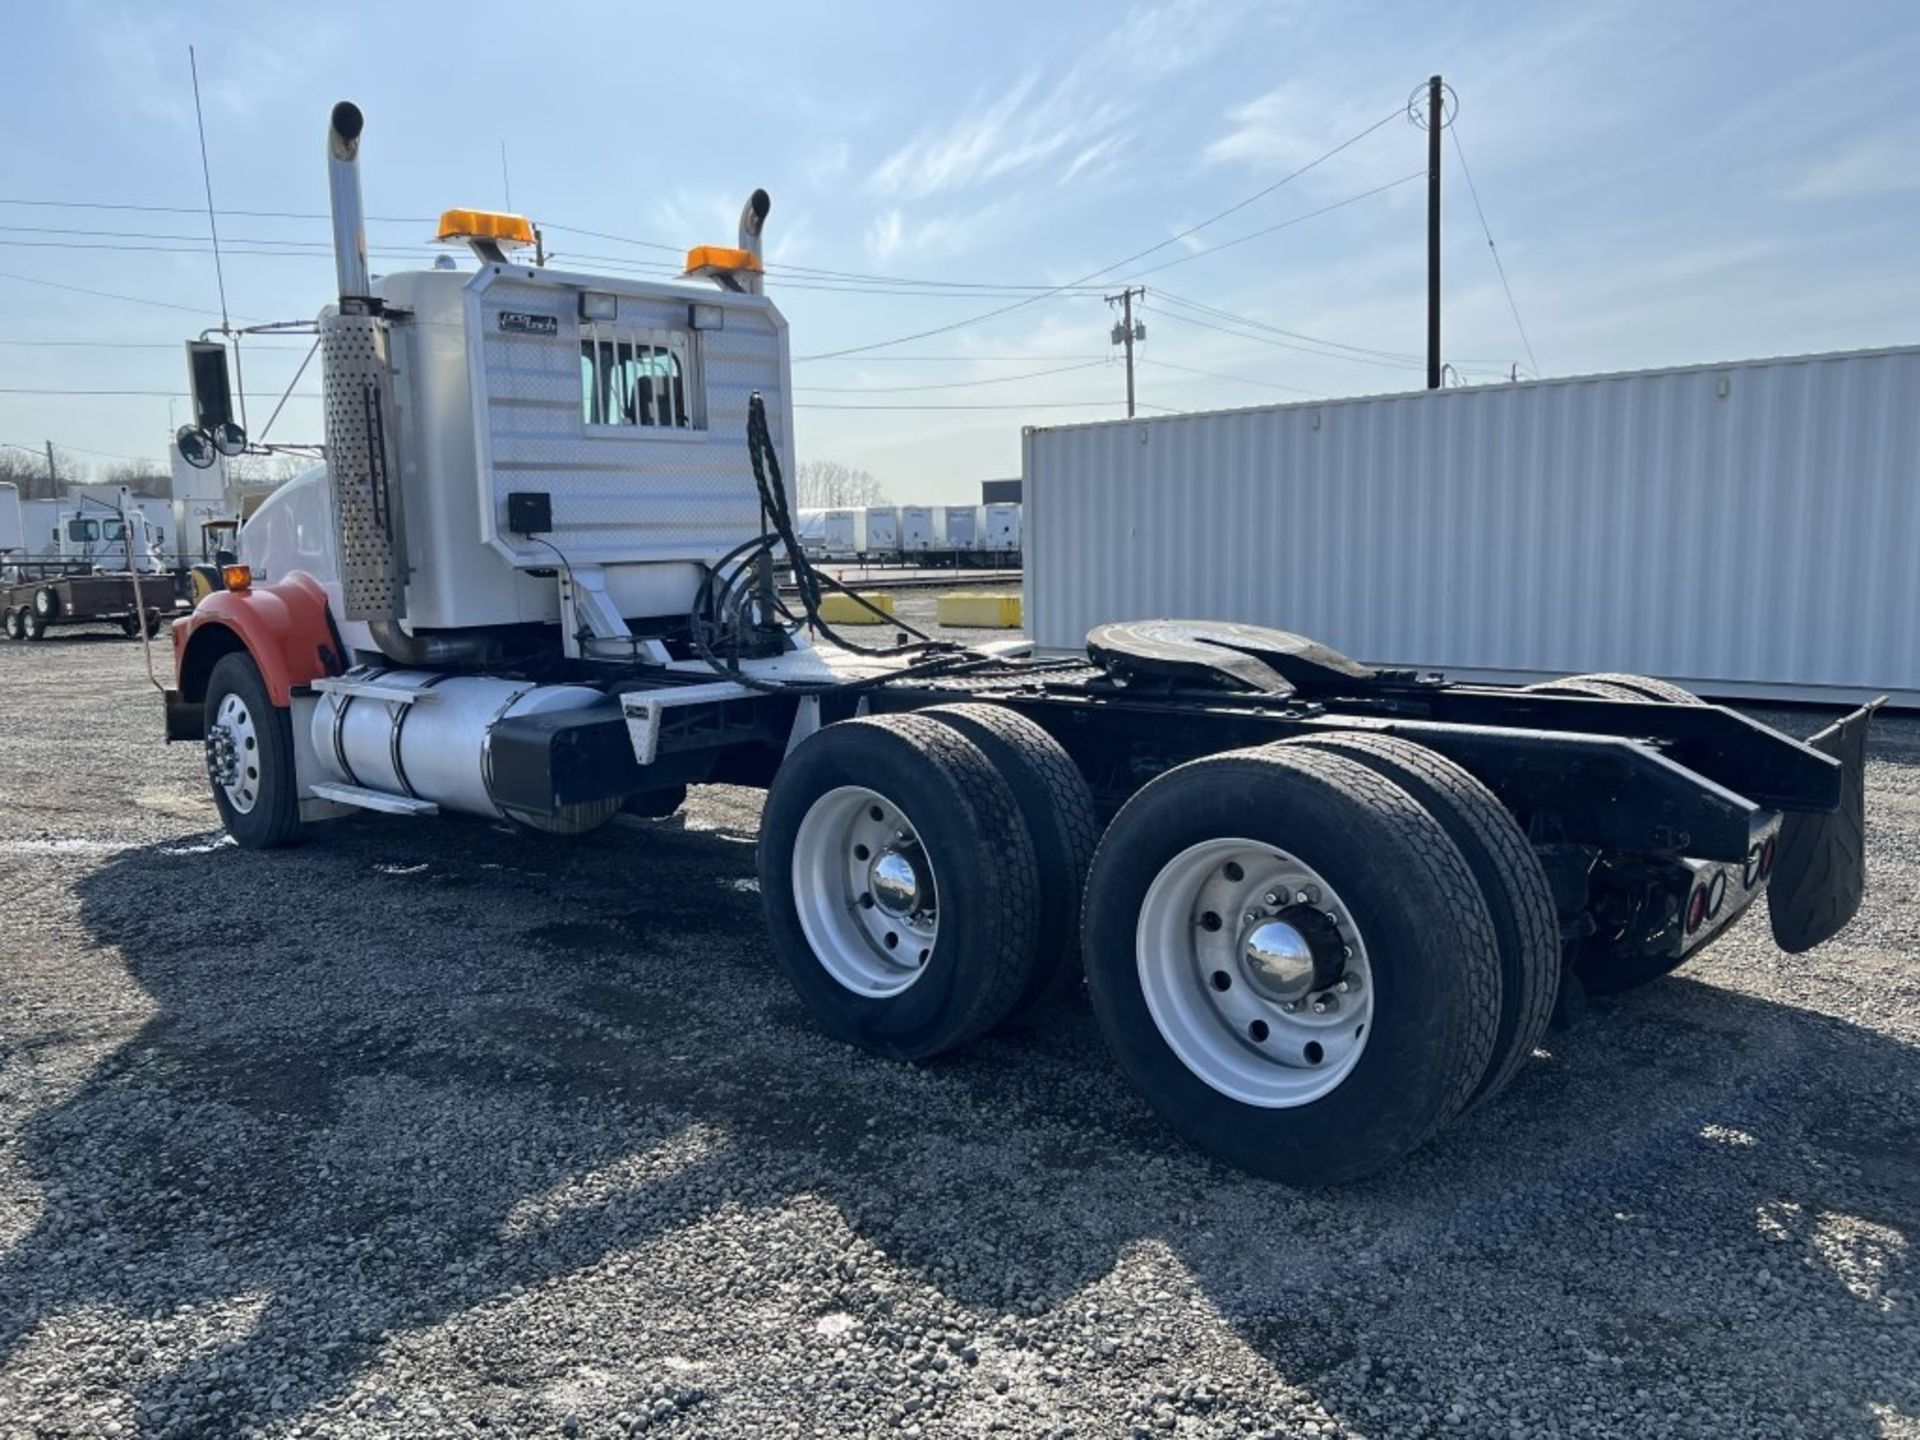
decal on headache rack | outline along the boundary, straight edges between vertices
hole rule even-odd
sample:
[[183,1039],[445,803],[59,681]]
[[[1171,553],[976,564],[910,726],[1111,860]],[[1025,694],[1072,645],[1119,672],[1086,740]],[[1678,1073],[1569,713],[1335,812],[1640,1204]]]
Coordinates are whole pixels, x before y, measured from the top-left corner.
[[558,320],[557,316],[520,312],[502,312],[499,316],[499,328],[502,332],[549,336],[558,334]]

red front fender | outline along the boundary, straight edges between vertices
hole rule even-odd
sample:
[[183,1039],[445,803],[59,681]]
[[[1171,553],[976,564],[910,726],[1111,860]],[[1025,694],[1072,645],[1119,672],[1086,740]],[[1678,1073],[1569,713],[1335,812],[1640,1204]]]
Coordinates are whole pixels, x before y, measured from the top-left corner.
[[345,669],[340,642],[329,617],[324,587],[311,574],[296,571],[279,581],[239,591],[217,591],[201,601],[189,617],[173,625],[177,693],[183,702],[203,700],[208,676],[220,656],[244,649],[257,663],[274,705],[289,706],[293,689]]

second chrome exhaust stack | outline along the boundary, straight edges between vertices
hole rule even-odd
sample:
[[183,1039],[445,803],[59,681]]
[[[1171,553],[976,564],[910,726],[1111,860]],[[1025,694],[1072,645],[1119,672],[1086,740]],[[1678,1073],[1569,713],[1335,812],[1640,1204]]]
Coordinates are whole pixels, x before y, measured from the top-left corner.
[[339,290],[343,310],[361,309],[372,298],[364,210],[358,170],[358,147],[365,120],[360,110],[353,102],[341,101],[332,108],[328,136],[328,159],[331,219]]

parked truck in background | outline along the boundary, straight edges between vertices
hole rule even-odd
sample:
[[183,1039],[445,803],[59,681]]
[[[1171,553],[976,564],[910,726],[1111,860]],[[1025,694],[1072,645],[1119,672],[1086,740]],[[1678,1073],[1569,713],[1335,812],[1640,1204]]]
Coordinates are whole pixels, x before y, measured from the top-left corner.
[[[757,868],[773,957],[822,1029],[876,1054],[918,1061],[964,1045],[1082,975],[1113,1059],[1172,1127],[1214,1155],[1258,1173],[1310,1184],[1348,1179],[1393,1163],[1469,1108],[1491,1102],[1529,1059],[1562,992],[1627,987],[1673,968],[1724,934],[1764,896],[1781,946],[1801,950],[1839,931],[1860,904],[1865,708],[1806,744],[1639,676],[1582,676],[1522,690],[1364,666],[1298,636],[1213,620],[1099,624],[1076,655],[1046,662],[921,636],[865,646],[821,620],[822,575],[796,534],[787,322],[763,288],[764,191],[748,200],[735,245],[694,247],[680,282],[564,271],[515,258],[532,231],[520,217],[450,210],[440,235],[472,249],[474,268],[368,274],[358,175],[363,116],[343,101],[327,127],[338,297],[321,311],[327,462],[281,488],[241,532],[242,563],[174,630],[166,734],[202,745],[215,806],[243,847],[284,847],[341,814],[470,815],[536,832],[582,835],[624,813],[660,817],[704,781],[766,786]],[[905,506],[902,548],[929,548],[940,511]],[[775,590],[776,561],[791,569],[795,592]]]

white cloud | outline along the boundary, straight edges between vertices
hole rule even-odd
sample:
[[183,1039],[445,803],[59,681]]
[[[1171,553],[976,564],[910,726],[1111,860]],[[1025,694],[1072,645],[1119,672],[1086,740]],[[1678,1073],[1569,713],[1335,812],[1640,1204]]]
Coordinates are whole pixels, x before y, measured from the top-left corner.
[[866,244],[869,255],[879,263],[901,255],[936,256],[960,253],[1006,214],[1009,204],[998,200],[969,211],[949,212],[914,218],[898,207],[890,207],[876,215],[867,229]]
[[1081,95],[1076,72],[1036,99],[1038,76],[1026,74],[992,102],[977,106],[942,131],[923,132],[888,156],[872,175],[871,188],[879,194],[917,199],[976,186],[1025,171],[1076,146],[1085,145],[1107,132],[1121,118],[1121,107],[1110,101],[1092,101]]
[[[111,94],[143,115],[186,130],[194,127],[191,80],[183,63],[192,36],[171,19],[151,17],[138,11],[99,15],[90,26]],[[298,64],[286,52],[246,32],[229,28],[221,33],[213,45],[199,45],[197,58],[203,104],[211,119],[245,120],[279,101],[304,73],[304,66],[325,57],[333,48],[334,28],[323,22],[313,23],[310,48],[304,48]]]
[[1058,184],[1079,176],[1111,153],[1119,138],[1115,133],[1134,107],[1130,97],[1144,84],[1191,69],[1211,57],[1234,32],[1243,6],[1222,1],[1173,0],[1136,7],[1049,85],[1037,70],[1023,74],[996,96],[979,98],[957,120],[922,131],[886,157],[874,171],[869,186],[877,195],[916,200],[1027,174],[1057,157],[1072,156]]
[[1920,169],[1913,158],[1920,149],[1920,128],[1863,136],[1807,165],[1782,191],[1783,198],[1802,200],[1850,199],[1920,190]]

